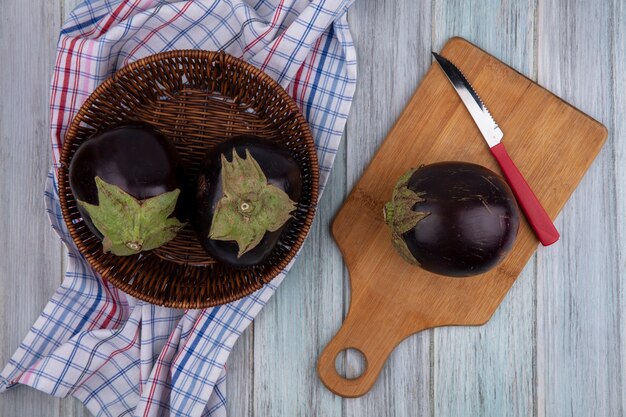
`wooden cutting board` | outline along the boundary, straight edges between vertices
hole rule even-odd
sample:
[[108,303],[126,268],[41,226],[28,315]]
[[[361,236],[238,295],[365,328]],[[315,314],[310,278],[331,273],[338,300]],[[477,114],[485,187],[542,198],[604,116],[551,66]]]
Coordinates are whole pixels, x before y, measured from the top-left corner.
[[[528,224],[523,220],[515,246],[505,260],[490,272],[470,278],[450,278],[433,274],[404,262],[396,253],[390,241],[390,232],[383,219],[383,205],[390,200],[393,187],[399,176],[412,167],[444,160],[470,161],[500,172],[480,133],[440,68],[435,63],[427,73],[411,100],[335,218],[332,231],[349,270],[351,285],[351,304],[346,320],[319,357],[318,370],[322,382],[333,392],[346,398],[364,395],[373,385],[390,353],[406,337],[428,328],[451,325],[481,325],[489,320],[537,247],[538,242]],[[451,38],[441,53],[463,71],[482,98],[504,133],[503,140],[511,156],[552,219],[556,217],[600,150],[607,136],[607,128],[464,39]],[[351,347],[362,352],[366,360],[366,370],[356,379],[346,379],[336,373],[335,362],[338,352]],[[564,236],[568,240],[578,237]]]

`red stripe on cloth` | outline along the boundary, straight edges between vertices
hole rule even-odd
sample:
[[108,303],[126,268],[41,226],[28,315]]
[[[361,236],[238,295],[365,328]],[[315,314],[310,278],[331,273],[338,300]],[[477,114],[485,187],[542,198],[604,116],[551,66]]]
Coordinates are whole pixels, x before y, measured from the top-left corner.
[[[102,277],[103,285],[106,293],[107,307],[110,303],[111,308],[108,314],[101,325],[97,327],[103,329],[108,328],[109,323],[111,322],[117,311],[117,303],[109,287],[109,283]],[[102,309],[99,313],[95,320],[91,322],[90,331],[98,325],[98,319],[100,318],[101,314],[105,309]],[[114,301],[109,303],[109,300]]]
[[[73,37],[70,42],[69,47],[65,51],[65,37],[62,43],[61,53],[59,53],[59,60],[60,62],[62,53],[65,53],[65,66],[61,72],[58,63],[55,72],[57,74],[63,74],[63,82],[56,120],[57,126],[55,134],[57,145],[60,149],[62,146],[62,139],[61,134],[66,111],[66,104],[68,93],[69,78],[71,74],[70,67],[74,53],[74,49],[76,42],[80,39],[77,37]],[[99,36],[106,31],[122,11],[128,2],[122,2],[113,12],[109,17],[101,29],[98,35]],[[85,37],[93,34],[98,29],[94,26],[90,31],[80,36]],[[136,6],[132,5],[129,10],[125,15],[125,18]],[[54,85],[57,85],[59,77],[57,77]]]
[[181,15],[185,13],[187,9],[191,6],[192,2],[187,2],[179,11],[179,12],[168,21],[160,25],[149,32],[146,37],[139,42],[127,56],[124,61],[124,65],[128,64],[128,60],[143,46],[160,30],[165,27],[168,26],[181,16]]
[[[106,33],[112,25],[118,21],[118,17],[124,7],[128,6],[127,10],[124,13],[119,20],[123,21],[129,17],[141,1],[142,0],[137,0],[135,3],[128,5],[128,1],[123,2],[106,21],[99,32],[94,36],[99,37]],[[76,63],[74,82],[74,87],[73,91],[77,92],[78,90],[80,78],[80,65],[82,61],[79,59]],[[85,36],[82,36],[78,48],[78,57],[83,57],[83,49],[89,38]],[[78,94],[73,94],[70,106],[70,109],[76,109],[76,101],[78,97]],[[95,26],[89,34],[90,35],[96,31]]]
[[256,38],[249,44],[244,48],[244,54],[247,52],[266,36],[271,30],[275,28],[275,27],[278,22],[279,17],[282,12],[284,4],[284,0],[281,0],[275,12],[271,23],[267,30]]
[[266,57],[264,61],[264,62],[260,68],[264,72],[266,68],[273,55],[277,49],[285,34],[285,32],[284,32],[275,39],[275,40],[270,51]]
[[[59,77],[61,73],[59,70],[63,54],[59,52],[55,66],[53,81],[54,86],[58,85]],[[60,132],[61,128],[57,126],[57,130],[55,132],[54,138],[51,137],[52,145],[56,145],[57,148],[60,149],[62,145],[61,141]],[[57,93],[57,89],[53,87],[50,102],[51,103],[50,110],[50,120],[52,120],[54,115],[53,107],[56,100]],[[65,50],[65,45],[68,39],[67,37],[63,37],[61,44],[61,50]],[[53,151],[54,164],[57,165],[58,162]]]
[[310,79],[313,72],[314,63],[318,53],[320,49],[322,37],[320,37],[315,44],[312,51],[311,56],[309,67],[305,80],[303,84],[301,99],[304,103],[306,91],[310,85]]
[[72,59],[74,46],[79,38],[73,38],[70,43],[70,44],[66,53],[65,66],[63,72],[63,85],[62,87],[59,108],[56,121],[57,127],[55,134],[59,146],[62,146],[61,134],[65,112],[65,107],[69,82],[70,72],[70,64]]
[[36,360],[34,364],[32,365],[20,375],[9,383],[13,384],[22,383],[20,384],[28,385],[29,381],[31,377],[34,373],[34,371],[39,364],[45,359],[45,356],[41,358]]
[[[124,309],[125,305],[120,302],[121,298],[120,295],[121,291],[114,286],[109,283],[108,288],[111,293],[112,299],[116,300],[114,308],[111,313],[111,323],[109,328],[115,328],[122,324],[126,317],[124,315]],[[118,309],[121,310],[118,314]]]
[[141,324],[140,322],[133,338],[129,344],[112,352],[102,364],[89,375],[86,379],[81,382],[77,381],[75,388],[71,391],[71,395],[72,394],[89,381],[90,378],[92,377],[101,369],[115,357],[115,356],[128,350],[136,344],[139,336]]
[[[173,331],[167,341],[164,347],[162,348],[161,353],[158,357],[156,366],[153,372],[157,379],[158,380],[159,375],[162,367],[165,361],[162,355],[164,356],[170,348],[173,348],[173,340],[172,336],[177,332]],[[159,385],[154,379],[150,388],[150,392],[147,398],[146,403],[146,407],[143,414],[144,417],[148,417],[150,409],[153,403],[156,386]],[[182,327],[181,330],[179,337],[182,336]],[[186,312],[189,310],[185,310],[185,314]],[[171,363],[175,363],[172,360]]]
[[[96,328],[105,328],[105,326],[98,326],[99,321],[102,316],[104,312],[108,310],[110,305],[116,306],[114,301],[113,303],[110,297],[110,292],[106,291],[104,298],[104,303],[102,307],[98,309],[96,316],[91,320],[89,325],[88,330],[93,330]],[[103,285],[104,285],[106,289],[106,281],[103,281]],[[108,325],[108,318],[104,320]]]
[[298,86],[299,86],[300,78],[304,69],[306,63],[306,59],[301,65],[296,74],[294,79],[292,93],[292,97],[296,100],[297,100]]
[[[109,17],[104,24],[101,29],[97,34],[96,37],[99,37],[107,31],[113,23],[117,21],[117,18],[122,11],[122,9],[128,5],[128,10],[124,14],[120,20],[126,20],[130,14],[136,9],[141,0],[136,0],[133,4],[127,5],[131,1],[126,0],[121,3],[120,4]],[[96,25],[89,34],[92,34],[96,31],[97,27]]]
[[76,103],[78,96],[77,92],[78,90],[80,79],[81,79],[80,74],[82,60],[80,59],[83,55],[83,51],[84,47],[88,40],[87,38],[81,38],[77,46],[77,52],[76,56],[79,57],[76,61],[73,69],[74,73],[73,81],[73,94],[69,97],[71,98],[69,108],[73,115],[73,110],[77,108]]
[[[105,22],[102,26],[100,30],[94,37],[99,37],[106,33],[114,23],[118,22],[118,17],[121,13],[123,8],[128,6],[123,15],[119,20],[123,21],[128,18],[142,0],[138,0],[134,3],[129,5],[127,1],[121,3],[118,7]],[[75,71],[76,77],[75,75],[74,91],[78,91],[78,85],[80,78],[80,65],[82,61],[78,59]],[[78,48],[78,57],[83,57],[83,48],[89,38],[85,37],[81,37],[81,42]],[[70,109],[76,109],[76,99],[78,98],[78,94],[72,94],[72,101],[70,105]],[[93,34],[96,30],[95,26],[89,35]]]
[[[17,378],[11,381],[11,384],[19,383],[27,385],[29,381],[35,370],[38,366],[46,357],[43,357],[39,359]],[[94,373],[98,371],[116,355],[129,349],[136,343],[139,333],[140,325],[139,325],[133,340],[130,344],[113,352],[107,359],[104,363],[99,366]],[[82,384],[87,382],[87,380],[93,376],[93,372],[86,380],[81,383]],[[72,391],[72,393],[76,391],[80,386],[76,386]]]

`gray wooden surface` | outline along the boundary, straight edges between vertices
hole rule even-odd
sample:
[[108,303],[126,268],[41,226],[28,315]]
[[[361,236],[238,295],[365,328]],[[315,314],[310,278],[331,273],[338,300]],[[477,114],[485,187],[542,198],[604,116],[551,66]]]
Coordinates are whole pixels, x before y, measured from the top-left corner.
[[[230,416],[346,416],[624,416],[626,409],[626,232],[626,0],[598,1],[586,0],[454,0],[358,0],[348,14],[359,57],[359,83],[347,130],[312,232],[294,269],[265,309],[238,342],[229,362],[228,388]],[[340,326],[349,301],[347,274],[329,232],[329,223],[430,65],[430,50],[439,50],[450,36],[464,36],[605,124],[611,133],[602,152],[556,222],[563,239],[554,246],[538,250],[490,322],[482,327],[440,328],[411,337],[396,349],[371,392],[363,398],[344,400],[325,390],[316,377],[315,364],[320,351]],[[62,278],[62,248],[48,224],[43,208],[42,189],[51,158],[48,146],[48,90],[58,30],[74,0],[0,0],[0,288],[0,366],[6,362]],[[56,399],[22,386],[0,396],[0,417],[87,416],[88,412],[75,399]],[[339,363],[350,375],[361,365],[356,357],[347,354]]]

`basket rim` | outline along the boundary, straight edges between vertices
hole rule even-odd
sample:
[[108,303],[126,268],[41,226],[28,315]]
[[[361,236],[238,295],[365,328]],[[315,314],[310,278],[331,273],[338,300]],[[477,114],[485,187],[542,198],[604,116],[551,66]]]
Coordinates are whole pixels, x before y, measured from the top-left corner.
[[190,308],[195,309],[212,307],[229,303],[252,294],[277,277],[295,257],[306,239],[315,216],[319,194],[319,166],[316,147],[310,127],[294,100],[281,85],[266,73],[249,63],[222,51],[212,51],[196,49],[181,49],[162,52],[139,59],[122,67],[100,84],[83,103],[74,116],[65,134],[57,168],[58,190],[69,190],[69,165],[72,154],[71,148],[81,123],[94,102],[124,76],[143,66],[174,58],[193,59],[203,59],[213,62],[218,62],[222,65],[231,64],[238,66],[269,85],[272,91],[282,99],[297,120],[297,124],[306,144],[308,158],[312,167],[310,202],[302,226],[298,230],[297,238],[286,255],[277,263],[268,266],[260,281],[247,286],[242,290],[233,291],[219,298],[212,298],[194,302],[179,300],[163,299],[148,295],[116,277],[108,274],[104,265],[92,254],[84,252],[80,244],[79,233],[70,216],[66,192],[58,192],[63,218],[70,234],[80,253],[95,270],[106,280],[124,292],[138,299],[157,305],[174,308]]

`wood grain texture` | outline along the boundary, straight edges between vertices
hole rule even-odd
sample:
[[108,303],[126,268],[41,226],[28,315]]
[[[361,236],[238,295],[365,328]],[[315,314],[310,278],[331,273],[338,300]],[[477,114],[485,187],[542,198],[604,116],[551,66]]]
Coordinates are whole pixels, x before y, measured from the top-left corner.
[[[407,103],[431,63],[427,52],[431,43],[431,5],[426,2],[401,2],[385,0],[381,1],[357,1],[349,12],[349,21],[357,50],[358,66],[357,88],[347,128],[347,191],[353,187]],[[345,400],[344,415],[349,416],[431,415],[430,388],[431,384],[430,359],[431,332],[425,332],[408,339],[395,350],[381,374],[378,382],[366,397]],[[356,370],[365,368],[361,358],[353,353],[346,356],[346,376],[356,376]],[[346,313],[350,300],[349,280],[345,279],[345,309]]]
[[[537,395],[539,416],[595,416],[624,415],[621,402],[620,349],[620,282],[616,228],[615,183],[625,179],[616,177],[614,161],[614,146],[606,146],[599,156],[560,216],[557,226],[562,232],[563,238],[559,244],[538,254],[537,312]],[[615,73],[610,64],[614,53],[611,28],[625,23],[616,20],[610,2],[595,3],[582,1],[540,0],[537,26],[538,64],[538,82],[611,127],[615,115],[612,100],[612,79],[615,75],[623,80],[624,74]],[[612,132],[609,144],[626,140]],[[614,94],[623,95],[623,91],[615,90]]]
[[[434,399],[435,415],[448,416],[459,416],[463,415],[500,417],[509,416],[528,417],[534,409],[534,347],[533,341],[535,324],[535,258],[533,256],[490,321],[483,327],[451,327],[435,329],[434,346]],[[532,0],[507,3],[499,0],[481,1],[435,1],[433,24],[434,31],[433,38],[434,50],[439,50],[451,36],[457,35],[466,37],[525,75],[532,77],[534,68],[533,44],[535,4]]]
[[626,412],[626,216],[622,215],[626,212],[626,94],[618,93],[626,91],[626,1],[616,1],[612,11],[613,21],[611,37],[613,48],[610,52],[612,72],[613,121],[611,127],[611,143],[614,148],[613,168],[615,172],[615,193],[616,201],[615,205],[617,268],[617,285],[620,296],[619,303],[620,307],[617,313],[620,325],[619,330],[620,340],[619,345],[620,357],[618,366],[613,367],[612,372],[618,372],[621,390],[616,393],[621,400],[621,406],[620,411],[623,416]]
[[244,417],[253,416],[254,386],[254,382],[253,378],[254,372],[254,323],[252,323],[242,334],[235,344],[227,362],[226,369],[227,375],[226,382],[227,412],[229,416],[239,416]]
[[[626,95],[614,92],[626,91],[626,0],[608,2],[535,0],[531,1],[394,0],[376,1],[358,0],[348,14],[359,55],[359,85],[342,150],[321,203],[335,208],[357,181],[430,64],[429,50],[439,50],[450,35],[464,36],[532,78],[549,87],[605,123],[611,132],[607,145],[558,221],[564,241],[539,252],[537,268],[527,267],[488,324],[484,327],[436,329],[411,337],[398,347],[381,373],[380,379],[367,396],[342,400],[324,391],[312,370],[317,354],[339,327],[349,298],[348,284],[336,288],[344,277],[343,264],[327,229],[334,212],[315,224],[319,240],[306,243],[309,256],[323,246],[330,260],[312,259],[305,265],[297,264],[272,303],[283,302],[265,320],[263,340],[257,341],[256,329],[246,331],[229,357],[227,383],[230,416],[291,416],[294,410],[304,416],[426,416],[449,417],[463,415],[618,416],[626,413],[626,217]],[[61,278],[60,247],[43,213],[42,186],[50,161],[48,154],[48,88],[59,24],[79,0],[3,0],[0,15],[0,51],[6,62],[0,69],[0,193],[8,190],[13,200],[0,202],[0,357],[4,364],[34,320]],[[0,417],[35,416],[89,416],[85,408],[73,398],[57,399],[22,386],[0,396]],[[5,270],[8,260],[25,251],[11,248],[33,229],[52,250],[43,252],[38,263],[20,262]],[[311,329],[303,344],[292,341],[300,319],[281,316],[295,313],[297,307],[306,311],[308,321],[312,311],[332,312],[321,323],[305,322]],[[329,274],[323,281],[339,293],[317,290],[315,298],[304,294],[303,279],[322,272]],[[20,171],[34,174],[24,189],[14,188]],[[359,365],[352,355],[347,356],[348,374]],[[291,296],[308,305],[301,307],[282,299]],[[26,113],[34,115],[29,126],[20,122]],[[281,357],[287,346],[300,350]],[[270,370],[271,365],[280,363],[282,372]],[[303,406],[310,401],[320,401],[309,409]],[[590,223],[589,209],[597,213]],[[339,186],[336,196],[328,194]]]
[[[0,76],[0,206],[0,306],[0,363],[4,366],[60,282],[61,278],[61,244],[49,225],[44,206],[43,191],[46,176],[51,164],[48,123],[49,84],[54,56],[54,47],[58,35],[60,15],[59,3],[30,0],[2,2],[0,18],[0,55],[4,57]],[[19,387],[0,396],[0,416],[58,416],[59,401],[36,392],[29,388]]]

